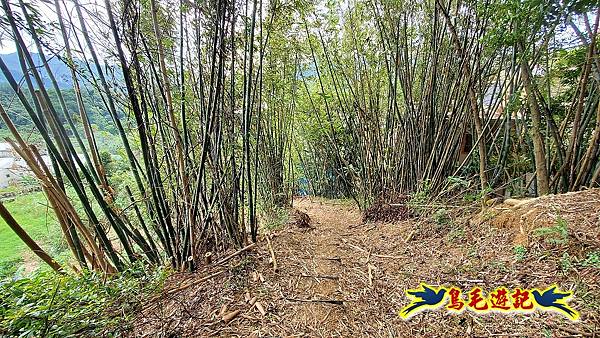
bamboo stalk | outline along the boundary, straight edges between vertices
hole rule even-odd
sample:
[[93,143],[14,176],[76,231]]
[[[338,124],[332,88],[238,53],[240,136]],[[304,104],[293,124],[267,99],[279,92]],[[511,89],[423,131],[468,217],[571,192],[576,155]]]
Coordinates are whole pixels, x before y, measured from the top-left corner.
[[59,273],[63,273],[62,267],[39,246],[27,233],[17,222],[6,208],[2,202],[0,202],[0,216],[4,219],[7,224],[17,235],[32,251],[35,254],[46,263],[54,270]]

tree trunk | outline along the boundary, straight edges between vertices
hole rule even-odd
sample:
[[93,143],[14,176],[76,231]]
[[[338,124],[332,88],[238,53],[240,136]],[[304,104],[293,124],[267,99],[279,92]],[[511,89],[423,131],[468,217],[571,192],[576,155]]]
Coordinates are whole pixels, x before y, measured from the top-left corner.
[[[537,191],[539,195],[545,195],[549,193],[549,184],[548,173],[546,165],[546,161],[544,143],[541,132],[541,115],[538,103],[535,96],[530,76],[528,63],[526,58],[522,55],[521,65],[521,74],[530,110],[532,122],[532,125],[530,130],[533,143],[536,173]],[[523,46],[521,44],[520,49],[521,53],[523,54],[524,50]]]
[[479,112],[476,94],[474,88],[474,80],[470,65],[470,59],[463,49],[457,33],[448,13],[439,0],[435,1],[441,10],[450,30],[456,50],[461,58],[463,58],[463,63],[462,61],[464,75],[469,79],[468,96],[470,106],[471,114],[474,124],[477,136],[477,140],[479,156],[479,170],[481,186],[481,189],[484,190],[488,187],[488,183],[486,171],[487,155],[484,132],[481,118]]

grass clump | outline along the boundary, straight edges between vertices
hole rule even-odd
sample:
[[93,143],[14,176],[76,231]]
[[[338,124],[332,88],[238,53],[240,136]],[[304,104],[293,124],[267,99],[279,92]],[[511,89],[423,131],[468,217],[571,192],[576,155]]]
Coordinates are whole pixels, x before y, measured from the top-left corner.
[[567,273],[573,266],[573,264],[570,255],[566,252],[564,252],[560,260],[560,266],[563,273]]
[[18,258],[13,258],[15,259],[1,260],[0,261],[0,280],[14,276],[17,272],[22,262],[22,260]]
[[516,261],[520,262],[524,260],[526,258],[527,254],[527,249],[525,246],[521,245],[516,245],[513,249],[513,253],[515,257]]
[[275,206],[273,206],[264,211],[262,218],[262,223],[264,228],[268,230],[274,230],[286,224],[289,220],[289,212],[287,208]]
[[545,242],[552,244],[566,244],[568,241],[568,232],[567,221],[563,218],[559,216],[556,221],[556,225],[549,227],[542,227],[534,230],[534,234],[535,236],[544,238]]
[[433,218],[435,222],[438,226],[442,226],[450,224],[452,220],[448,211],[444,208],[439,208],[441,209],[436,210],[433,215]]
[[448,241],[453,242],[458,242],[464,238],[465,234],[464,228],[460,227],[459,227],[452,229],[447,235]]

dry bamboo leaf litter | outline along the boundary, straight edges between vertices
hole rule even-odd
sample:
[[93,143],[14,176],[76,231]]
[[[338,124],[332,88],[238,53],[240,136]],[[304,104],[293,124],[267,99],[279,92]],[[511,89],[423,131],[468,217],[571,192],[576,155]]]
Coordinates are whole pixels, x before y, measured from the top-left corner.
[[[461,219],[445,225],[419,221],[418,230],[414,220],[382,224],[368,231],[355,226],[361,223],[361,215],[355,208],[316,199],[312,202],[305,199],[295,205],[298,209],[308,214],[316,226],[309,233],[290,225],[278,230],[270,242],[277,255],[278,273],[274,272],[269,260],[271,253],[266,241],[232,258],[227,273],[172,294],[168,290],[203,277],[186,274],[172,276],[166,286],[168,296],[161,300],[161,306],[149,306],[139,314],[132,336],[176,334],[183,337],[215,336],[298,337],[385,337],[512,336],[537,336],[600,335],[600,269],[583,264],[587,254],[600,250],[600,228],[583,219],[597,217],[600,209],[600,192],[594,190],[577,194],[538,199],[514,208],[499,205],[486,210],[494,213],[496,207],[507,208],[498,212],[495,218],[477,220],[485,211],[473,220]],[[510,315],[495,313],[480,315],[467,312],[456,316],[439,310],[418,314],[409,321],[402,320],[397,312],[408,303],[404,291],[417,287],[420,281],[435,285],[456,285],[466,289],[479,285],[487,289],[498,286],[515,287],[539,287],[555,283],[564,289],[575,290],[575,298],[569,303],[582,313],[580,321],[573,323],[556,314],[536,312],[529,314]],[[540,241],[528,244],[526,257],[518,261],[514,256],[514,238],[520,232],[521,216],[534,208],[537,214],[526,215],[524,231],[532,232],[527,222],[537,218],[536,226],[549,226],[549,207],[567,220],[569,242],[559,245]],[[227,324],[212,315],[222,307],[224,297],[230,300],[227,311],[241,313]],[[560,264],[565,251],[572,257],[572,269],[563,271]],[[560,210],[574,205],[582,211],[570,213]],[[248,303],[246,293],[256,300],[253,306]],[[322,276],[336,276],[330,279]]]

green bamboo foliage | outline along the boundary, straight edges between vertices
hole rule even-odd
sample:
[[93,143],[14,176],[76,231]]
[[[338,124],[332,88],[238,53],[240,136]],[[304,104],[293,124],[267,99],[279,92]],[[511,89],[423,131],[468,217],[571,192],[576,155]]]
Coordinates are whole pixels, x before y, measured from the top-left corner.
[[[550,18],[544,30],[532,25],[527,33],[517,31],[520,26],[514,23],[512,35],[497,31],[496,11],[511,5],[500,2],[469,4],[438,0],[413,6],[403,2],[354,1],[340,14],[317,15],[309,12],[299,14],[309,17],[295,33],[305,35],[299,43],[304,52],[302,66],[309,75],[302,77],[309,122],[301,121],[298,131],[305,144],[297,149],[303,172],[318,193],[356,198],[363,207],[378,199],[387,200],[422,189],[432,193],[444,191],[449,185],[448,176],[479,181],[479,191],[502,193],[511,182],[525,174],[524,169],[514,170],[509,167],[510,156],[523,156],[532,163],[530,171],[537,174],[525,184],[536,187],[539,194],[570,191],[597,185],[598,143],[595,120],[598,104],[597,83],[592,75],[598,25],[585,16],[587,32],[580,34],[587,51],[578,89],[567,115],[556,121],[558,115],[549,110],[548,95],[533,74],[533,69],[541,68],[546,46],[562,19],[561,14]],[[507,41],[507,36],[523,36],[529,38],[522,49],[519,41]],[[320,29],[311,29],[310,19],[323,22]],[[309,134],[317,125],[318,137]],[[519,15],[506,16],[517,21]],[[583,140],[582,148],[574,145]],[[548,3],[546,10],[553,11]]]
[[[78,112],[68,111],[56,81],[50,74],[53,90],[59,94],[60,110],[54,107],[40,74],[22,37],[25,33],[32,39],[46,71],[51,74],[46,53],[57,53],[47,48],[28,12],[29,6],[21,1],[19,17],[24,17],[28,27],[19,26],[12,3],[2,2],[15,41],[23,57],[23,71],[29,91],[37,93],[29,99],[0,58],[0,67],[44,140],[48,152],[56,164],[51,170],[45,166],[37,150],[23,140],[6,113],[3,117],[17,141],[12,143],[40,181],[61,225],[69,246],[82,268],[93,268],[110,273],[123,269],[128,263],[142,259],[153,265],[168,262],[178,269],[195,269],[205,250],[224,250],[232,245],[243,246],[247,240],[257,240],[258,228],[256,218],[258,141],[255,134],[258,122],[253,119],[254,112],[263,102],[257,90],[257,80],[261,77],[264,48],[260,47],[258,59],[254,43],[263,44],[257,3],[239,4],[219,0],[210,3],[207,11],[199,11],[199,5],[182,3],[178,9],[179,30],[171,29],[164,16],[170,15],[163,2],[130,2],[123,5],[105,1],[106,19],[117,58],[116,67],[122,76],[123,92],[109,82],[97,51],[98,46],[88,28],[89,22],[82,5],[74,0],[75,20],[64,16],[65,8],[58,0],[54,3],[66,54],[59,55],[72,69],[72,79],[78,105]],[[91,61],[86,77],[100,94],[119,134],[137,190],[112,186],[104,168],[81,94],[81,79],[71,47],[73,28],[78,30]],[[244,24],[244,41],[242,46],[233,38],[241,8],[252,8],[253,19]],[[166,45],[179,39],[178,58],[174,58]],[[153,35],[141,30],[150,17]],[[72,202],[73,194],[85,213],[81,215]],[[129,205],[116,204],[120,194],[124,195]],[[72,118],[73,113],[80,116],[79,126]],[[67,120],[69,128],[68,133],[61,121]],[[244,65],[243,70],[236,69],[237,63]],[[190,69],[186,64],[200,65]],[[243,89],[236,88],[236,84],[243,84]],[[75,41],[80,46],[79,36]]]
[[[73,256],[80,267],[113,273],[140,259],[148,264],[168,264],[183,271],[197,268],[205,251],[220,251],[258,240],[260,211],[290,205],[293,187],[302,182],[311,194],[353,198],[362,209],[377,199],[391,199],[414,191],[442,192],[448,189],[450,176],[486,194],[499,193],[528,172],[536,175],[528,180],[540,194],[567,191],[598,185],[600,148],[599,63],[597,56],[598,16],[582,16],[585,29],[570,22],[569,8],[544,8],[557,15],[524,22],[518,11],[529,11],[528,2],[459,3],[440,0],[419,3],[353,0],[340,8],[328,3],[325,11],[314,3],[212,0],[171,2],[105,0],[96,14],[77,0],[53,3],[59,24],[47,33],[34,17],[35,6],[23,0],[1,0],[4,21],[0,24],[16,43],[23,78],[15,78],[0,57],[0,69],[43,139],[45,150],[26,143],[10,118],[10,111],[0,114],[12,135],[10,141],[38,179],[55,212]],[[549,45],[559,24],[569,24],[586,50],[576,90],[563,112],[556,114],[546,62],[552,55]],[[107,173],[82,91],[96,90],[113,124],[125,154],[128,178],[124,184],[115,184]],[[77,110],[70,111],[48,61],[61,58],[70,68]],[[41,152],[50,155],[51,166],[43,162]],[[32,53],[38,53],[41,67],[33,61]],[[510,30],[511,34],[497,34],[498,29]],[[56,92],[58,101],[52,101],[49,92]],[[43,80],[41,70],[48,74],[49,82]],[[54,42],[65,47],[54,51]],[[526,163],[515,166],[515,157]]]

